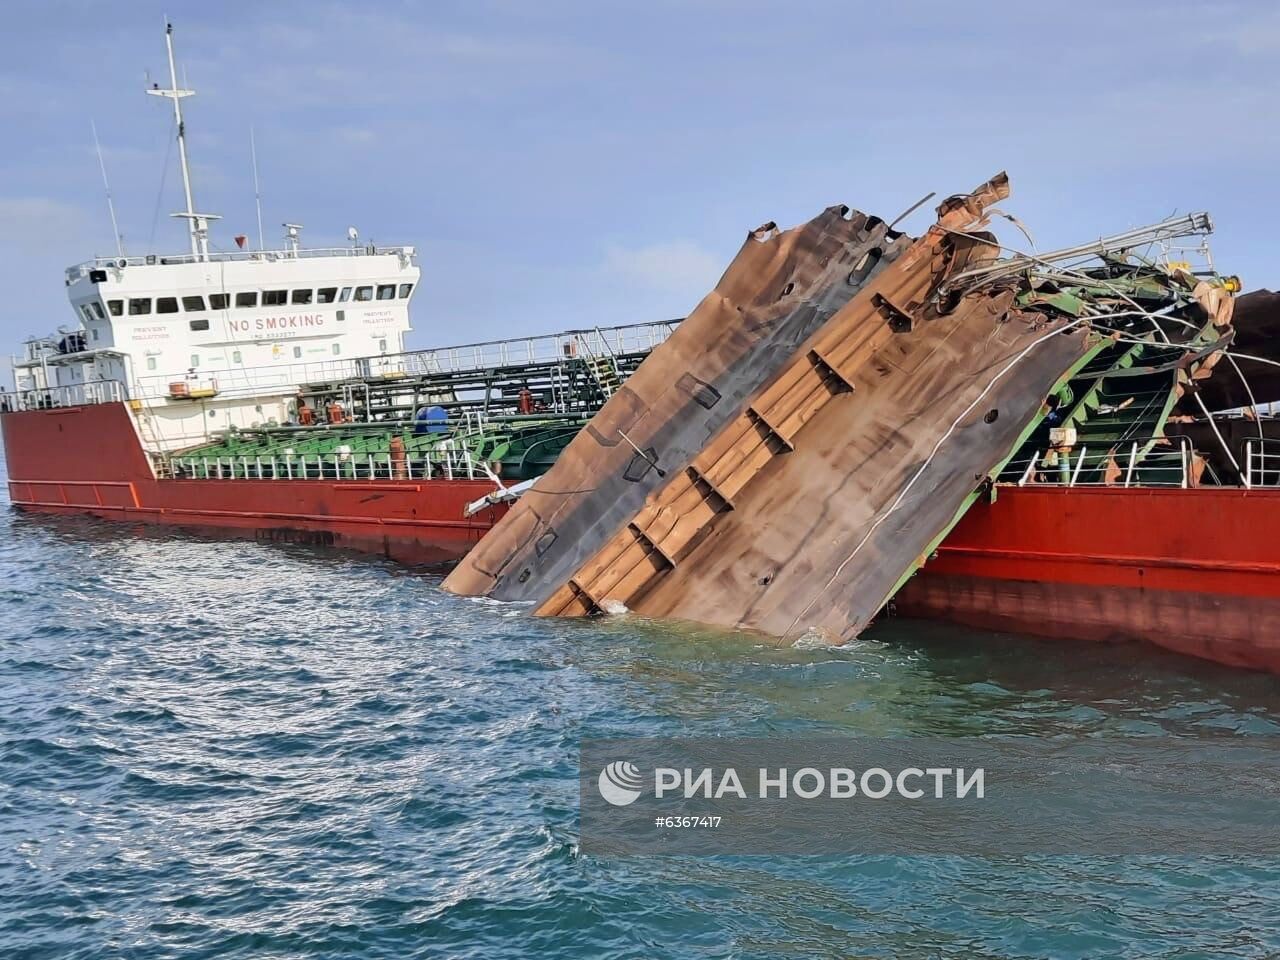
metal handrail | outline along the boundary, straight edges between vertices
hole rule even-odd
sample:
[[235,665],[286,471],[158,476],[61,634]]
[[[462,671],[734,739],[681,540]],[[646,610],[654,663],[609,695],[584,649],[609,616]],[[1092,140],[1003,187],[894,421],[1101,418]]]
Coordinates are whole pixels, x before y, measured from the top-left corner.
[[154,460],[158,477],[176,479],[349,480],[353,481],[497,479],[493,468],[473,457],[469,448],[445,439],[429,450],[393,452],[390,448],[305,453],[279,452],[269,454],[217,455],[156,455]]
[[[1115,441],[1062,447],[1049,446],[1035,451],[1026,460],[1011,460],[1001,471],[1004,475],[1016,471],[1018,478],[1015,485],[1092,486],[1173,486],[1188,488],[1192,483],[1192,469],[1195,453],[1191,439],[1183,435],[1167,436],[1161,435],[1126,439]],[[1086,467],[1091,471],[1103,468],[1109,460],[1122,472],[1110,484],[1105,480],[1082,480],[1081,476]],[[1177,463],[1167,465],[1144,462],[1143,458],[1150,457],[1153,451],[1178,454]],[[1168,474],[1168,479],[1150,480],[1152,473],[1159,475]],[[1156,448],[1157,444],[1166,445],[1164,449]],[[1139,481],[1138,474],[1146,475]]]
[[1255,487],[1280,487],[1280,438],[1262,438],[1254,437],[1245,439],[1244,448],[1244,477],[1246,487],[1251,489]]
[[112,402],[122,402],[129,399],[128,390],[123,382],[114,379],[86,381],[80,384],[57,386],[40,389],[29,389],[0,392],[0,412],[10,412],[80,406]]
[[191,253],[135,256],[100,256],[67,268],[67,275],[73,277],[82,275],[91,269],[119,267],[164,265],[206,262],[272,262],[329,257],[412,256],[417,252],[413,245],[357,246],[262,250],[228,251],[214,252],[203,258]]
[[[577,356],[577,347],[614,356],[647,352],[667,340],[680,321],[676,320],[584,330],[571,330],[549,335],[482,342],[447,347],[312,363],[216,370],[218,396],[224,399],[257,395],[278,387],[280,393],[293,393],[300,384],[346,380],[481,371],[527,363],[560,363]],[[136,399],[146,401],[170,399],[170,384],[180,377],[174,374],[136,378],[132,393],[119,380],[92,380],[81,384],[0,393],[0,401],[7,410],[42,409],[51,406],[73,406]]]
[[[569,331],[542,336],[490,341],[447,347],[312,363],[216,370],[218,396],[224,399],[251,396],[277,388],[281,394],[294,392],[301,384],[333,381],[479,371],[528,363],[565,361],[565,344],[588,343],[612,354],[637,354],[651,350],[667,339],[680,320]],[[136,399],[145,401],[170,399],[170,384],[183,377],[179,373],[136,378],[132,393],[119,380],[91,380],[82,384],[0,392],[4,410],[42,409],[51,406],[71,406]]]
[[[436,374],[486,370],[523,364],[563,362],[567,357],[565,345],[579,344],[614,354],[633,354],[651,350],[668,338],[679,320],[588,330],[568,331],[542,336],[518,338],[329,361],[216,370],[221,397],[245,396],[278,387],[290,391],[302,384],[375,377],[426,376]],[[165,399],[175,375],[138,377],[138,395],[145,399]]]

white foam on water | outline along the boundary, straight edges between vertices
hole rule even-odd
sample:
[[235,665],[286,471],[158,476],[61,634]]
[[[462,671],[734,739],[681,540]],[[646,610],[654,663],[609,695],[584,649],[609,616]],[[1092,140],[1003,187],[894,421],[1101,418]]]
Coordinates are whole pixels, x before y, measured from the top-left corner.
[[792,643],[792,649],[805,650],[820,650],[831,649],[839,646],[827,632],[818,628],[809,628]]

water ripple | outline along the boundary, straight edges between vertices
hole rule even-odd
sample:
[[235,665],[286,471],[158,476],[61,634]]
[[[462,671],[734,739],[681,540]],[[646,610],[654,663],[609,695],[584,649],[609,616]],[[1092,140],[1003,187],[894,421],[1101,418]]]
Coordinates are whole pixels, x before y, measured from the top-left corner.
[[1280,733],[1277,682],[1162,655],[986,636],[935,626],[889,622],[850,648],[779,649],[750,638],[623,617],[593,624],[534,621],[520,608],[448,597],[433,578],[373,559],[290,547],[130,531],[91,521],[19,516],[5,511],[0,528],[0,957],[65,958],[464,957],[915,957],[1280,956],[1280,892],[1275,864],[1203,859],[985,861],[886,857],[591,860],[577,852],[577,745],[582,736],[826,734],[956,736],[998,733],[1168,736],[1211,730],[1258,736]]

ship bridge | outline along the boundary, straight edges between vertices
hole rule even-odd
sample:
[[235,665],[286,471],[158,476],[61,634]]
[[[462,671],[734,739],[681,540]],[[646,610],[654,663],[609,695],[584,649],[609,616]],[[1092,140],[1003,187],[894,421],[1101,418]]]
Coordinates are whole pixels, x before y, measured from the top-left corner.
[[[111,350],[127,356],[129,369],[117,371],[121,380],[158,375],[207,381],[228,370],[304,360],[401,352],[410,326],[408,308],[420,275],[413,246],[331,248],[246,251],[208,256],[99,258],[67,270],[67,292],[80,329],[53,339],[74,341],[79,334],[81,350],[62,349],[51,359],[46,350],[40,364],[74,365],[84,350]],[[40,386],[62,385],[59,379]],[[29,362],[17,365],[30,371]]]
[[[86,385],[115,382],[132,398],[151,401],[165,396],[216,398],[226,383],[237,383],[241,388],[222,402],[213,417],[218,428],[260,421],[265,407],[293,395],[296,384],[284,369],[346,359],[401,355],[410,326],[409,307],[420,276],[413,246],[355,246],[311,249],[299,247],[223,254],[98,258],[67,270],[67,292],[78,324],[26,342],[23,356],[13,358],[14,387],[19,394],[86,389]],[[205,436],[207,411],[166,404],[153,412],[164,421],[157,432],[177,438]],[[112,396],[94,386],[89,400]]]

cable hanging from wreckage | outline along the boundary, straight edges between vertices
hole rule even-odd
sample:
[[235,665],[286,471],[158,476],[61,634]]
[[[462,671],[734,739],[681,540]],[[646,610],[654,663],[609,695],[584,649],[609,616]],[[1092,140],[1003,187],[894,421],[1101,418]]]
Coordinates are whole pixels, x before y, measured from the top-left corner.
[[[1161,364],[1140,368],[1135,374],[1163,372],[1203,364],[1209,369],[1225,357],[1244,387],[1255,422],[1259,420],[1253,390],[1236,359],[1265,360],[1233,352],[1232,302],[1230,295],[1242,288],[1238,276],[1220,276],[1214,268],[1206,239],[1195,249],[1205,257],[1209,270],[1193,270],[1190,263],[1175,263],[1140,252],[1158,246],[1167,254],[1170,242],[1187,237],[1206,237],[1214,231],[1210,215],[1202,212],[1173,218],[1083,244],[1037,255],[998,243],[990,233],[951,230],[947,231],[988,244],[1008,256],[959,272],[937,288],[935,302],[956,301],[975,293],[1007,285],[1019,289],[1018,303],[1075,317],[1118,343],[1167,348],[1170,357]],[[1244,480],[1245,474],[1214,421],[1214,416],[1191,382],[1176,384],[1178,400],[1187,391],[1194,399],[1233,470]],[[1033,243],[1030,234],[1015,217],[991,207],[980,226],[985,226],[994,214],[1010,221]],[[1198,306],[1206,320],[1198,325],[1182,314],[1193,313]],[[1190,337],[1166,329],[1167,322],[1191,329]],[[1125,376],[1107,369],[1093,374],[1094,378]],[[1155,301],[1160,306],[1146,307],[1139,300]],[[1259,421],[1259,439],[1265,436]]]

